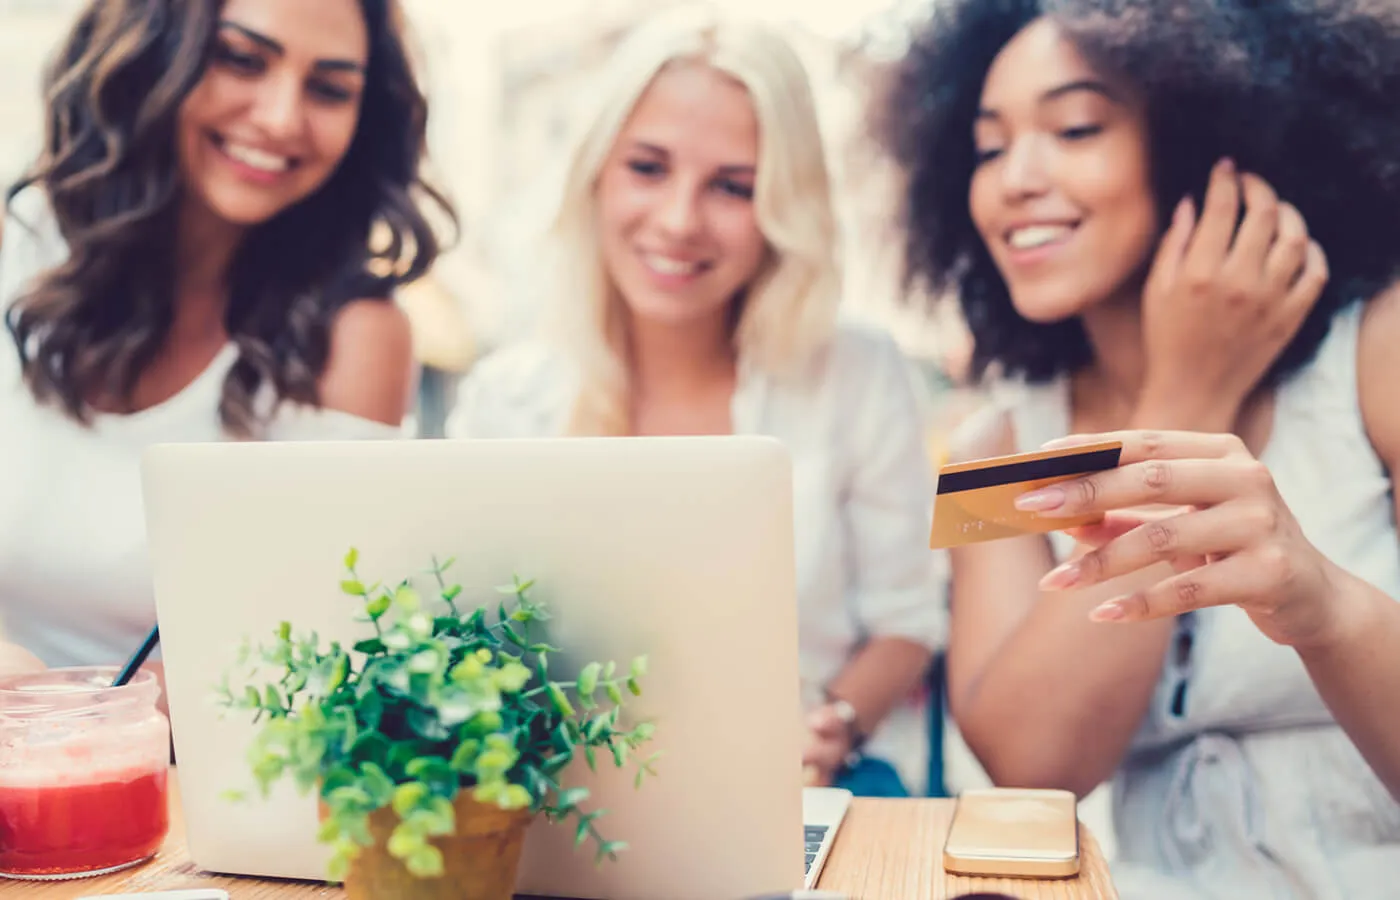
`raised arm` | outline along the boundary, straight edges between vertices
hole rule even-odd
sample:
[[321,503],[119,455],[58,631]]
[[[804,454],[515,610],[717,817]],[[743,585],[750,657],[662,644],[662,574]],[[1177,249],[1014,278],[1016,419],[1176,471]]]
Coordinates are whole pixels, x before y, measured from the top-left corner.
[[[1108,513],[1103,525],[1077,532],[1096,548],[1078,561],[1077,582],[1102,586],[1106,580],[1171,563],[1168,575],[1116,596],[1089,614],[1098,621],[1122,623],[1125,637],[1142,624],[1161,623],[1189,610],[1229,604],[1239,606],[1268,638],[1297,652],[1334,717],[1393,796],[1400,797],[1400,601],[1327,559],[1307,538],[1278,491],[1268,470],[1235,436],[1179,432],[1134,432],[1111,435],[1083,435],[1073,440],[1122,439],[1124,450],[1121,467],[1038,492],[1032,506],[1048,514]],[[1368,309],[1361,334],[1358,373],[1362,416],[1373,447],[1391,474],[1400,466],[1400,410],[1387,397],[1400,375],[1394,348],[1400,337],[1400,291],[1393,291]],[[1150,522],[1127,510],[1152,502],[1179,507],[1176,515]]]
[[[1045,596],[1037,585],[1053,564],[1049,542],[1039,535],[964,546],[952,550],[952,610],[948,665],[950,709],[963,737],[993,781],[1002,786],[1057,787],[1085,795],[1111,775],[1120,762],[1152,696],[1171,633],[1171,621],[1150,622],[1116,631],[1088,620],[1088,611],[1109,594],[1127,589],[1121,583],[1061,596]],[[957,438],[953,451],[956,458],[969,459],[1015,452],[1012,430],[1004,415],[989,411],[970,420]]]

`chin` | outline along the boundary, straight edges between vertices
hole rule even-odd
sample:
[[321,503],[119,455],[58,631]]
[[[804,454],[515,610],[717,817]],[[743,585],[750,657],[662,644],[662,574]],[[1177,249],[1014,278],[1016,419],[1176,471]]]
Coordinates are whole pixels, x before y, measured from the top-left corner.
[[659,297],[645,296],[629,302],[628,309],[633,318],[646,322],[660,325],[679,326],[708,321],[722,312],[721,307],[716,307],[679,297]]
[[1012,306],[1022,318],[1037,324],[1053,324],[1067,320],[1079,315],[1094,304],[1089,293],[1081,289],[1053,288],[1041,286],[1034,288],[1010,289]]
[[285,203],[258,201],[245,197],[220,197],[216,195],[207,199],[208,208],[219,218],[234,225],[252,227],[266,223],[290,207],[292,203]]

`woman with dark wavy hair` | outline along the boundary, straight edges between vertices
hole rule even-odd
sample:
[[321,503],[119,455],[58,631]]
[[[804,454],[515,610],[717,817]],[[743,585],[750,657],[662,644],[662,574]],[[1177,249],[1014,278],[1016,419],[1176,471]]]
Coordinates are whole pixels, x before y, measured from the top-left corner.
[[44,150],[29,174],[9,192],[0,263],[0,298],[9,349],[0,355],[0,611],[7,637],[49,665],[121,662],[153,622],[138,475],[139,454],[150,442],[396,437],[413,394],[415,369],[407,321],[390,299],[395,287],[426,272],[439,249],[418,202],[441,199],[420,181],[427,107],[410,67],[397,0],[92,0],[80,14],[45,78],[46,120]]
[[1124,444],[1119,467],[1024,495],[1017,505],[1052,516],[1106,514],[1100,525],[952,550],[949,704],[966,741],[996,783],[1089,791],[1112,777],[1123,897],[1391,897],[1400,862],[1400,558],[1393,473],[1400,467],[1400,408],[1384,396],[1400,376],[1400,244],[1400,9],[1361,0],[947,0],[937,4],[896,72],[882,133],[909,177],[905,215],[909,277],[958,296],[975,341],[974,370],[990,377],[994,402],[955,441],[963,459],[1112,438]]

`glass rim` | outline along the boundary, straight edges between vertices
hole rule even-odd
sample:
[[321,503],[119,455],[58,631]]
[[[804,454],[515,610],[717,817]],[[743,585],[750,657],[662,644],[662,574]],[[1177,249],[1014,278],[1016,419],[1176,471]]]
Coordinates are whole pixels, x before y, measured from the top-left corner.
[[0,716],[28,718],[84,710],[99,705],[115,708],[145,699],[154,703],[159,693],[158,681],[154,673],[144,669],[138,671],[126,685],[118,686],[111,685],[122,669],[118,666],[76,666],[50,669],[0,678]]

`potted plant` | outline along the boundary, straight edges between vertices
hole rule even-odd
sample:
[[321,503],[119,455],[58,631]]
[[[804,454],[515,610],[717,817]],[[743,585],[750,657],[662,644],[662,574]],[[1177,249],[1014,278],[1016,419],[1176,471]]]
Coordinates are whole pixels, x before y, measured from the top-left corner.
[[452,560],[430,567],[432,600],[411,581],[366,585],[357,572],[358,552],[348,551],[341,590],[358,601],[368,635],[348,649],[333,641],[324,647],[316,634],[295,637],[290,623],[282,623],[272,644],[240,653],[240,664],[273,667],[274,676],[258,685],[222,686],[224,705],[251,714],[259,725],[248,754],[251,771],[264,796],[275,781],[290,776],[303,793],[318,789],[322,824],[318,839],[333,847],[328,878],[344,882],[350,898],[510,900],[527,824],[541,812],[555,823],[572,817],[578,846],[592,838],[600,864],[626,847],[602,836],[596,826],[603,809],[583,811],[587,788],[565,788],[561,775],[580,755],[594,771],[601,753],[619,768],[635,763],[637,786],[657,758],[640,756],[654,729],[647,721],[625,729],[620,719],[626,693],[639,696],[647,658],[638,657],[622,675],[613,663],[590,662],[564,681],[551,672],[550,661],[561,650],[531,632],[548,621],[546,605],[530,600],[531,582],[515,579],[494,603],[464,607],[461,586],[447,581]]

